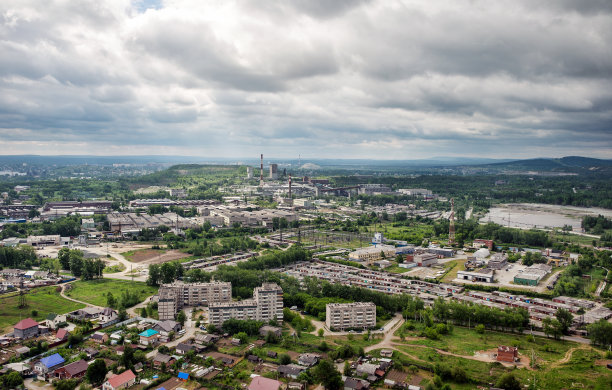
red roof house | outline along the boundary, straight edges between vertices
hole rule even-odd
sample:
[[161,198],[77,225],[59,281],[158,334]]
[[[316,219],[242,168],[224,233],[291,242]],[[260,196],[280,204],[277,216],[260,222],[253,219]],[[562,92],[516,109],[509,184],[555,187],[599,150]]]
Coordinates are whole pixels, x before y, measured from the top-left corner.
[[38,332],[39,323],[34,320],[30,318],[27,318],[17,323],[14,327],[14,337],[24,339],[37,336]]
[[130,369],[120,374],[115,375],[108,379],[103,385],[102,390],[113,390],[130,387],[134,384],[136,376]]
[[255,376],[252,380],[249,386],[248,385],[248,390],[278,390],[282,383],[276,380],[267,378],[260,376]]
[[56,338],[61,341],[66,340],[68,337],[69,333],[66,329],[62,328],[60,328],[56,333]]

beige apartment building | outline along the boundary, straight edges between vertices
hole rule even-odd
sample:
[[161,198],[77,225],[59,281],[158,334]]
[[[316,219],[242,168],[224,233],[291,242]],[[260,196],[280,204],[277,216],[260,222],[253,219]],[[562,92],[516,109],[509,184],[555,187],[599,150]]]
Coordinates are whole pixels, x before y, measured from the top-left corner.
[[356,302],[354,303],[331,303],[326,305],[326,325],[329,330],[342,330],[356,328],[364,329],[376,327],[376,305],[371,302]]
[[252,299],[233,302],[218,302],[209,304],[209,322],[217,327],[221,327],[225,321],[232,318],[242,320],[250,319],[267,322],[273,319],[279,321],[283,321],[283,293],[281,287],[274,283],[264,283],[263,285],[254,289],[254,295]]
[[176,282],[170,284],[165,284],[160,287],[158,307],[160,320],[173,320],[177,312],[186,306],[198,306],[208,305],[218,302],[227,302],[231,301],[231,282],[191,283]]

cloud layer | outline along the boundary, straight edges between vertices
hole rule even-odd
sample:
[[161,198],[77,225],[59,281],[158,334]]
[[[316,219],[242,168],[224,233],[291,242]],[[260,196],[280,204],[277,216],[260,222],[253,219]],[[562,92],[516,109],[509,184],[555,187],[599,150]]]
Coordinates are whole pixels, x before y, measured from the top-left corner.
[[610,1],[529,1],[496,2],[471,0],[427,1],[310,0],[230,1],[195,0],[139,1],[117,0],[59,1],[12,0],[0,2],[0,142],[1,154],[181,154],[208,157],[257,156],[261,151],[272,157],[315,157],[409,159],[442,156],[524,157],[578,155],[612,158],[612,8]]

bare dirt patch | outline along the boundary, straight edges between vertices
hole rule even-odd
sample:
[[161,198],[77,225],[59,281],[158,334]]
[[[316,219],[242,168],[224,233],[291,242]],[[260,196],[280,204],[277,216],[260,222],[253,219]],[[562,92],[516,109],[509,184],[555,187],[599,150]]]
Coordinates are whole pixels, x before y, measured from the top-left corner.
[[179,260],[190,256],[189,254],[183,253],[177,250],[164,250],[145,249],[134,251],[133,255],[128,256],[130,261],[134,263],[143,264],[158,264],[176,260]]

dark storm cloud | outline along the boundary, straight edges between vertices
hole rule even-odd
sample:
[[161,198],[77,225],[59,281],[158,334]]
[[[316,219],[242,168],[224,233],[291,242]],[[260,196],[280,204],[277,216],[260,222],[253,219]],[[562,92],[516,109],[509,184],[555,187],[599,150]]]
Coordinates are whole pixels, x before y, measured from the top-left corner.
[[475,154],[501,157],[572,154],[611,156],[612,145],[612,1],[530,1],[496,2],[471,0],[438,2],[418,1],[340,1],[305,0],[260,2],[245,0],[221,2],[185,0],[146,1],[119,0],[68,2],[53,1],[41,7],[39,2],[11,0],[0,5],[0,147],[18,153],[73,153],[76,147],[87,153],[173,153],[219,155],[270,153],[287,156],[310,154],[319,157],[417,158],[443,154]]

